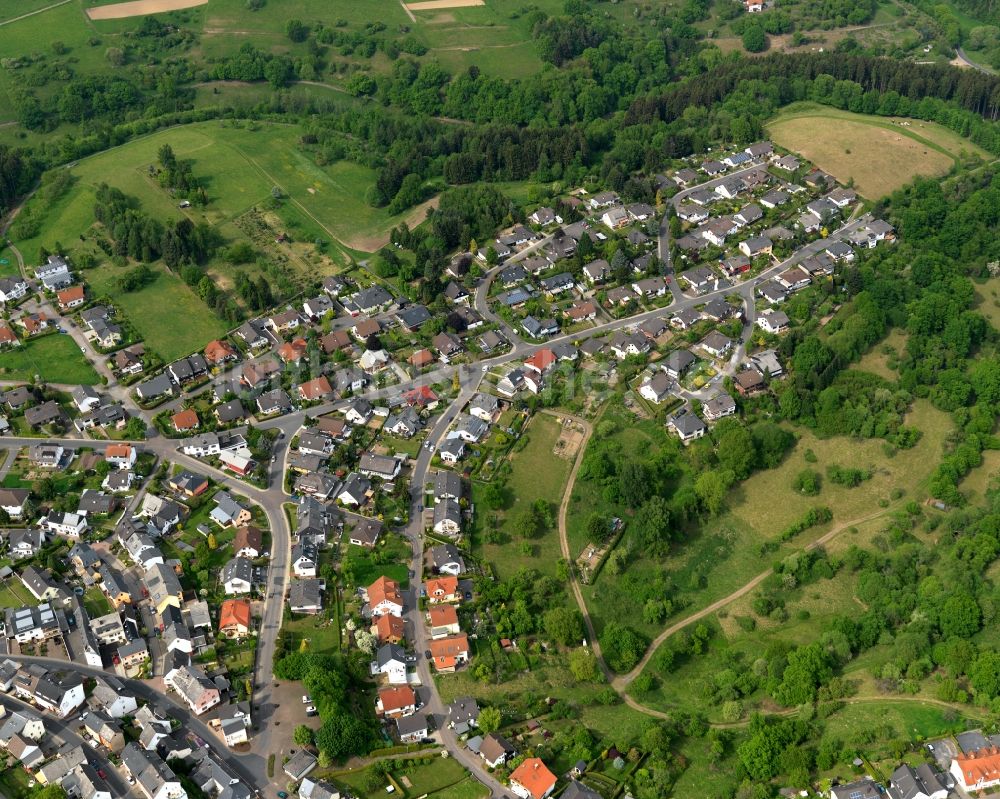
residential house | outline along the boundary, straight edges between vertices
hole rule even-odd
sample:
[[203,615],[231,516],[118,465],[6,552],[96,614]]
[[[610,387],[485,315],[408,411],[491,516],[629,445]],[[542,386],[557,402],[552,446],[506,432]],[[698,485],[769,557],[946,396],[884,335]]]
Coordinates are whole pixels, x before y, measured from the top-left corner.
[[27,408],[24,413],[24,420],[31,428],[36,429],[41,427],[63,419],[63,414],[57,402],[49,400],[38,406]]
[[275,375],[281,371],[281,366],[273,359],[268,358],[263,360],[257,360],[250,362],[244,364],[241,371],[241,383],[251,388],[255,388],[268,381]]
[[869,777],[847,783],[831,786],[830,791],[830,795],[831,799],[882,799],[882,792],[880,786]]
[[28,285],[26,281],[19,277],[4,277],[0,279],[0,302],[6,303],[15,301],[23,297],[27,294]]
[[210,342],[204,349],[204,358],[209,365],[216,366],[232,361],[238,360],[238,354],[234,347],[227,341],[218,339]]
[[128,469],[132,469],[135,465],[137,457],[137,452],[136,448],[128,444],[110,444],[105,451],[105,460],[113,466],[121,470]]
[[679,380],[697,360],[689,350],[683,349],[672,351],[663,362],[663,367],[668,375],[675,380]]
[[251,605],[247,600],[227,599],[221,604],[219,619],[219,633],[227,638],[244,638],[249,634],[251,627]]
[[493,422],[499,410],[499,399],[492,395],[481,392],[478,392],[472,399],[469,404],[468,409],[470,415],[489,423]]
[[790,321],[787,315],[782,311],[766,309],[756,318],[755,322],[757,326],[769,333],[778,334],[788,329]]
[[319,295],[315,297],[307,300],[303,304],[303,309],[306,316],[314,320],[318,320],[330,313],[334,312],[334,306],[332,301],[329,296]]
[[35,269],[35,278],[41,281],[46,290],[55,291],[71,284],[74,279],[67,262],[61,255],[49,255],[45,264]]
[[598,259],[583,266],[583,274],[586,281],[592,285],[604,282],[611,276],[612,272],[610,265],[606,259]]
[[407,407],[397,413],[389,414],[383,427],[384,431],[398,437],[407,439],[412,437],[424,427],[424,421],[413,407]]
[[703,421],[687,408],[683,408],[668,419],[667,424],[668,429],[675,433],[683,443],[687,444],[692,441],[705,435],[707,428]]
[[664,371],[657,371],[651,376],[646,378],[640,386],[639,393],[645,399],[655,404],[660,404],[666,400],[670,395],[671,390],[674,384],[670,377]]
[[369,314],[375,313],[385,309],[392,305],[394,301],[392,295],[381,286],[376,284],[362,290],[353,295],[350,299],[350,303],[358,310],[364,313]]
[[715,421],[721,418],[735,414],[736,410],[736,404],[734,399],[728,393],[721,392],[712,398],[704,402],[702,406],[703,416],[710,421]]
[[706,352],[716,358],[721,358],[725,356],[733,346],[733,340],[718,331],[711,331],[698,345]]
[[373,617],[389,614],[401,617],[404,609],[403,597],[397,582],[387,577],[383,576],[366,588],[366,594],[369,614]]
[[[24,514],[26,505],[30,497],[31,491],[28,489],[12,488],[14,489],[0,488],[0,508],[12,519],[20,519]],[[13,551],[13,533],[11,533],[11,539],[9,542]]]
[[590,321],[595,319],[597,315],[597,306],[595,302],[591,300],[581,301],[576,302],[568,309],[563,313],[573,322]]
[[641,355],[649,352],[651,348],[651,343],[645,336],[640,333],[636,332],[629,333],[624,331],[617,331],[612,337],[609,344],[612,351],[619,360],[623,360],[628,357]]
[[739,250],[749,258],[755,258],[759,256],[771,254],[773,247],[773,242],[765,236],[757,236],[740,242],[739,246]]
[[405,638],[405,624],[402,618],[389,614],[385,614],[377,617],[373,626],[376,637],[379,644],[388,643],[400,644]]
[[302,322],[301,317],[296,309],[289,308],[268,318],[267,325],[277,333],[282,333],[298,329]]
[[432,514],[433,518],[432,525],[436,533],[453,537],[460,534],[462,523],[462,514],[460,505],[456,500],[446,499],[435,503]]
[[162,614],[169,605],[180,609],[183,593],[179,580],[173,569],[163,563],[152,563],[143,577],[144,586],[149,595],[150,602],[158,614]]
[[777,276],[776,281],[779,284],[790,293],[800,290],[808,286],[811,282],[811,276],[805,269],[800,266],[794,266]]
[[431,661],[438,673],[450,673],[456,671],[458,667],[469,661],[469,648],[466,634],[462,633],[427,642],[428,648],[431,653]]
[[19,340],[11,328],[5,323],[0,323],[0,346],[20,346],[20,342]]
[[510,774],[509,781],[511,791],[523,799],[544,799],[552,793],[558,780],[538,757],[527,758]]
[[319,344],[324,353],[329,354],[342,350],[345,351],[351,349],[352,345],[349,333],[345,330],[336,330],[328,333],[319,339]]
[[83,304],[87,300],[84,295],[83,286],[71,286],[56,293],[56,299],[59,303],[59,308],[65,311]]
[[458,438],[450,438],[441,443],[437,450],[438,455],[444,463],[451,465],[459,463],[464,456],[465,452],[465,442]]
[[398,717],[396,721],[397,733],[402,743],[410,743],[418,741],[428,736],[428,720],[426,714],[415,714],[410,716]]
[[221,702],[219,688],[196,666],[183,665],[168,672],[163,679],[166,686],[173,689],[184,701],[195,715],[200,715]]
[[252,563],[246,558],[237,556],[228,561],[223,567],[220,576],[220,582],[224,588],[226,595],[241,594],[249,593],[252,588]]
[[768,349],[753,354],[750,358],[751,364],[763,375],[767,375],[772,378],[780,377],[784,374],[784,370],[776,350],[772,349]]
[[262,543],[263,535],[261,530],[255,526],[247,524],[243,524],[237,528],[232,545],[235,556],[253,559],[259,557],[262,553]]
[[429,604],[448,603],[455,603],[461,601],[461,591],[459,590],[457,577],[450,575],[446,575],[432,578],[426,581],[424,587]]
[[214,498],[216,506],[209,515],[214,522],[222,527],[240,527],[249,523],[253,519],[250,509],[239,503],[227,491],[219,491]]
[[47,515],[39,520],[38,525],[45,531],[72,538],[79,538],[89,527],[85,516],[79,514],[50,510]]
[[361,457],[359,461],[358,471],[362,474],[371,477],[377,477],[383,480],[392,480],[399,474],[402,464],[399,458],[381,455],[366,451]]
[[700,294],[712,289],[716,282],[716,275],[708,268],[703,266],[699,266],[681,273],[680,276],[696,294]]
[[305,401],[321,400],[329,398],[333,395],[333,389],[326,376],[320,376],[300,385],[298,388],[300,398]]
[[341,504],[351,506],[362,506],[366,504],[371,495],[372,487],[370,480],[356,472],[351,472],[346,479],[343,484],[340,491],[337,495],[337,499]]
[[643,279],[632,284],[632,288],[635,293],[641,297],[646,298],[666,296],[667,292],[667,285],[664,278],[658,276]]
[[612,206],[605,211],[601,217],[601,222],[608,227],[612,229],[617,229],[628,225],[630,222],[629,214],[625,208],[621,206]]
[[47,443],[30,446],[28,452],[28,459],[36,468],[45,469],[55,469],[59,467],[64,457],[65,450],[60,444]]
[[381,717],[394,718],[409,716],[416,712],[418,704],[416,694],[409,685],[380,688],[377,695],[376,704],[376,714]]
[[289,606],[292,613],[309,614],[317,614],[323,609],[322,595],[325,585],[323,581],[315,578],[292,581],[289,591]]
[[928,763],[922,763],[915,768],[907,764],[903,764],[893,772],[887,792],[889,799],[946,799],[949,794],[943,775],[937,774]]
[[790,197],[786,192],[779,190],[772,190],[761,197],[759,201],[762,206],[770,210],[780,206],[788,202]]
[[89,737],[115,754],[120,754],[125,746],[125,738],[119,722],[109,718],[99,711],[90,711],[84,715],[83,722],[85,732]]
[[398,645],[389,643],[382,646],[376,651],[375,659],[371,664],[371,672],[373,676],[385,675],[390,685],[407,684],[406,668],[407,660],[404,650]]
[[174,414],[171,418],[171,423],[175,430],[180,433],[187,432],[197,429],[200,423],[197,413],[194,409],[186,409]]
[[297,577],[315,577],[317,573],[318,561],[318,553],[316,548],[313,544],[306,542],[301,542],[293,545],[290,554],[293,574]]
[[33,557],[40,551],[45,539],[44,531],[35,529],[16,529],[10,531],[8,537],[8,551],[12,559],[17,560]]
[[491,733],[485,736],[479,750],[479,754],[489,768],[494,769],[506,763],[517,754],[515,747],[503,737],[495,733]]
[[739,394],[744,397],[754,395],[766,390],[766,385],[762,374],[755,368],[749,368],[741,371],[736,374],[733,379],[734,386]]
[[432,639],[437,639],[460,633],[460,628],[456,608],[451,605],[445,604],[441,605],[435,605],[430,608],[427,615]]
[[348,535],[348,539],[351,544],[370,548],[375,546],[383,530],[383,525],[382,521],[375,519],[363,518],[358,521],[350,531]]
[[539,320],[533,316],[529,315],[522,320],[521,327],[527,335],[533,338],[541,338],[558,333],[558,324],[555,319],[550,318]]
[[433,337],[432,342],[433,347],[437,350],[442,360],[446,363],[453,357],[463,351],[463,347],[459,338],[452,333],[446,331],[437,334]]

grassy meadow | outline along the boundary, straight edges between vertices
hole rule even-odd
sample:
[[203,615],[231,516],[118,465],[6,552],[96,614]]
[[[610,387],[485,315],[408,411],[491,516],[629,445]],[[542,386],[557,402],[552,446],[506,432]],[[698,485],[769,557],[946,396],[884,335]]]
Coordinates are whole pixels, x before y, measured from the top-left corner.
[[0,362],[0,380],[30,380],[40,374],[47,382],[75,385],[79,384],[94,385],[99,382],[99,377],[71,337],[67,335],[52,334],[21,342],[22,346],[5,351]]
[[[506,483],[508,496],[514,501],[506,508],[496,512],[485,510],[476,514],[478,532],[474,534],[477,553],[494,565],[500,578],[505,579],[522,568],[533,568],[545,574],[555,576],[556,563],[561,557],[557,524],[530,541],[531,551],[528,555],[521,551],[521,542],[512,531],[512,521],[522,509],[541,499],[549,503],[553,519],[557,519],[559,506],[572,463],[553,454],[553,448],[560,435],[560,425],[554,417],[540,413],[533,416],[523,434],[522,443],[510,454],[510,471]],[[494,525],[494,515],[497,527],[510,539],[505,544],[492,544],[483,540],[483,528]],[[481,488],[474,484],[474,501]]]
[[907,184],[917,176],[942,176],[966,154],[988,158],[987,154],[967,140],[935,123],[907,119],[856,114],[811,103],[795,103],[785,107],[767,127],[768,136],[779,145],[800,154],[844,183],[852,179],[858,192],[869,199],[877,199]]

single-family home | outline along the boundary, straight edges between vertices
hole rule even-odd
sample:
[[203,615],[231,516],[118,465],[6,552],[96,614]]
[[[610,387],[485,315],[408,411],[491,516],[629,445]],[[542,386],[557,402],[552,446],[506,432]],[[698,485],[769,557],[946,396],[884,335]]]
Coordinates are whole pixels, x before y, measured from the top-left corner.
[[539,758],[527,758],[510,774],[509,781],[511,791],[523,799],[546,799],[554,790],[558,780]]
[[219,619],[219,633],[227,638],[244,638],[249,634],[251,627],[251,606],[248,601],[237,599],[227,599],[221,604]]
[[685,407],[669,418],[666,426],[679,437],[682,442],[686,444],[705,435],[707,428],[703,421]]
[[671,390],[674,384],[670,377],[663,371],[658,371],[651,376],[646,378],[640,386],[639,393],[645,399],[656,404],[664,402],[670,395]]
[[469,661],[469,649],[467,635],[462,633],[427,642],[431,656],[431,661],[438,673],[451,673],[456,671],[458,667]]
[[243,594],[249,593],[252,588],[252,565],[249,559],[237,556],[230,560],[223,566],[220,576],[220,582],[223,586],[226,595]]

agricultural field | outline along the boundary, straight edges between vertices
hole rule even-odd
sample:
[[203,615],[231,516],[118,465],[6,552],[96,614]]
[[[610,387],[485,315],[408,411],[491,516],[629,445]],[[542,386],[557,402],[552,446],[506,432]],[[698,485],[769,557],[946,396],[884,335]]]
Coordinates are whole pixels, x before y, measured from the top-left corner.
[[94,385],[99,383],[99,377],[71,337],[67,335],[52,334],[22,342],[22,346],[6,351],[0,364],[0,380],[32,380],[36,374],[42,376],[47,382],[71,385]]
[[851,181],[859,193],[871,200],[892,193],[918,176],[941,176],[969,156],[988,157],[984,151],[951,131],[935,123],[899,118],[862,115],[809,103],[795,103],[784,108],[767,127],[768,134],[777,144],[801,155],[843,183]]
[[[523,433],[522,442],[515,446],[510,456],[510,469],[506,483],[506,491],[509,501],[504,509],[499,511],[485,511],[477,514],[478,523],[500,530],[509,540],[504,544],[486,542],[481,532],[476,543],[483,557],[494,564],[501,579],[508,577],[522,568],[534,568],[545,574],[554,575],[557,561],[562,557],[556,523],[530,541],[520,542],[514,531],[514,521],[522,510],[539,500],[547,501],[554,521],[572,462],[555,455],[553,449],[560,436],[561,427],[555,416],[539,413],[532,418]],[[474,485],[474,502],[481,487]],[[522,551],[521,543],[528,545]]]

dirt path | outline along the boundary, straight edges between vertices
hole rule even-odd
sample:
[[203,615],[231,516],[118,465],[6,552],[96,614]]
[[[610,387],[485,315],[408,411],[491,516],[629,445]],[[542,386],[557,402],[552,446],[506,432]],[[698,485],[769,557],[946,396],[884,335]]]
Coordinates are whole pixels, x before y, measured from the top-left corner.
[[[592,424],[578,417],[546,410],[547,414],[562,418],[569,418],[584,428],[584,435],[580,443],[576,458],[568,478],[560,504],[558,516],[558,527],[561,551],[566,564],[572,564],[573,560],[569,548],[567,528],[567,518],[568,508],[577,475],[585,455],[587,446],[593,430]],[[571,568],[570,573],[570,583],[576,602],[584,620],[590,645],[600,667],[608,681],[612,682],[613,676],[604,661],[594,626],[582,594],[579,584]]]
[[32,16],[42,13],[71,2],[71,0],[61,0],[61,1],[34,11],[0,22],[0,27],[5,26]]
[[86,9],[87,16],[92,20],[120,19],[186,9],[207,4],[208,0],[130,0],[132,1]]
[[[735,600],[750,592],[772,573],[773,569],[768,569],[755,577],[741,587],[699,611],[672,625],[663,631],[652,643],[641,660],[629,673],[617,676],[612,682],[612,686],[624,697],[624,692],[627,687],[641,672],[652,658],[660,644],[670,636],[689,625],[715,612]],[[804,547],[807,551],[826,544],[846,528],[865,523],[888,513],[888,509],[881,509],[877,512],[844,522],[834,527],[822,536]]]
[[438,10],[479,6],[485,5],[484,0],[423,0],[420,2],[407,3],[404,7],[411,11],[417,11]]

